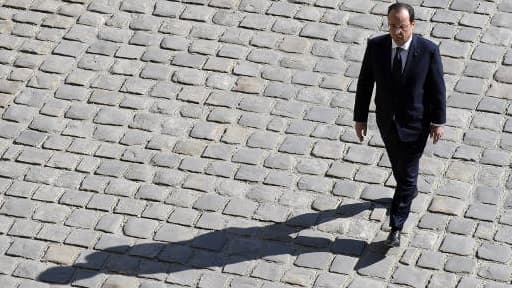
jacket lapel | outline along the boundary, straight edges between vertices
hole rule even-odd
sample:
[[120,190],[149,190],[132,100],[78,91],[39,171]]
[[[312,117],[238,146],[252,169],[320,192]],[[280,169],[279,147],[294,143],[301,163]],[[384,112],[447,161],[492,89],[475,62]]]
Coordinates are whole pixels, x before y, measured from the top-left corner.
[[391,68],[392,63],[391,60],[392,44],[392,40],[390,35],[388,34],[383,44],[384,44],[381,50],[382,52],[383,50],[383,56],[380,61],[384,61],[382,64],[383,70],[384,68],[383,74],[385,78],[385,79],[384,83],[391,83],[391,74],[392,66]]
[[418,53],[417,41],[416,37],[419,37],[414,34],[413,33],[411,44],[410,44],[406,62],[405,65],[404,72],[403,70],[402,82],[405,82],[407,78],[410,74],[410,70],[415,66],[414,64],[415,58]]

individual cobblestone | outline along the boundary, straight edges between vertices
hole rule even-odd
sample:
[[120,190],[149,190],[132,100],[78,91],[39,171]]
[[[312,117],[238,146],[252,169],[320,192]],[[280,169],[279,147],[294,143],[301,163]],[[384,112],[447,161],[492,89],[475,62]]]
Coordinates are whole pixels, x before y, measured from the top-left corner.
[[43,254],[47,244],[41,241],[36,240],[19,238],[14,241],[10,247],[6,252],[6,255],[10,255],[22,257],[35,260],[40,258]]

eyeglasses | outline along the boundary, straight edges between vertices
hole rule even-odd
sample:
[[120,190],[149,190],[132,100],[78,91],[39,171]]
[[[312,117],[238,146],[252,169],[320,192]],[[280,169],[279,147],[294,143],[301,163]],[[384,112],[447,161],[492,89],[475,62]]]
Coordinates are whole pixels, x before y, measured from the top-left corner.
[[399,25],[392,24],[388,25],[389,30],[393,30],[394,32],[394,30],[399,29],[403,31],[407,30],[411,24],[403,24]]

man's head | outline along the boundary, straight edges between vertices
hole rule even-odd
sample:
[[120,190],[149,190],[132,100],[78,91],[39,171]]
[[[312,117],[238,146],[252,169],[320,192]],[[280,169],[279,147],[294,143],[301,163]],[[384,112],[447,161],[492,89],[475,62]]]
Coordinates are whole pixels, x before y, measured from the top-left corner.
[[390,5],[388,9],[388,22],[389,32],[394,41],[398,46],[402,46],[406,42],[408,41],[412,34],[415,24],[414,11],[413,7],[408,4],[404,3],[395,3]]

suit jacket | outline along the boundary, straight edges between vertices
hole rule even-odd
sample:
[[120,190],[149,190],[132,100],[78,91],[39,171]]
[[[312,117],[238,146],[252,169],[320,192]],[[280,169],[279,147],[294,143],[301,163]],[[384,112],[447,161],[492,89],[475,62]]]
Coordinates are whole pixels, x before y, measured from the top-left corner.
[[367,122],[370,102],[375,83],[376,89],[375,93],[376,115],[377,124],[381,133],[385,133],[390,126],[395,124],[399,136],[402,141],[415,141],[421,135],[428,133],[431,123],[444,124],[446,120],[446,95],[442,64],[438,45],[416,34],[413,34],[400,84],[392,80],[391,66],[392,40],[390,34],[386,34],[369,39],[363,60],[357,85],[354,113],[354,121]]

